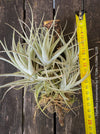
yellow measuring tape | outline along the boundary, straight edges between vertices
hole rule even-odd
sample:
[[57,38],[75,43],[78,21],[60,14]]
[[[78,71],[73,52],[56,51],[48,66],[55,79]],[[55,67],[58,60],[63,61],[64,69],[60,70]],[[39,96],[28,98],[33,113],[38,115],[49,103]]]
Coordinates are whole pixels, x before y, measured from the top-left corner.
[[85,127],[86,134],[96,134],[95,118],[94,113],[94,106],[93,101],[92,86],[91,82],[90,67],[89,59],[88,46],[87,34],[86,21],[86,17],[84,12],[81,17],[80,19],[80,15],[77,15],[76,13],[76,17],[77,33],[77,38],[79,45],[79,56],[80,70],[81,78],[82,78],[87,74],[88,74],[87,78],[81,83],[82,91],[83,105],[84,111]]

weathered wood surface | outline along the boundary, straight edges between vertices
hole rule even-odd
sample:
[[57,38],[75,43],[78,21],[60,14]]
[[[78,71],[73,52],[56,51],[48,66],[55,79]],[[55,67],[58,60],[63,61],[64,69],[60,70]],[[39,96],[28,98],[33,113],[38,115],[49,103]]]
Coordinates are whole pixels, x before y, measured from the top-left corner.
[[[4,100],[0,105],[0,133],[5,134],[57,134],[85,134],[84,123],[84,118],[82,106],[77,112],[76,110],[76,115],[71,112],[69,112],[66,116],[64,121],[65,123],[64,127],[60,127],[59,123],[57,118],[56,125],[56,132],[54,132],[54,117],[53,115],[51,120],[46,117],[40,112],[37,113],[36,122],[33,122],[33,118],[35,110],[35,105],[34,96],[29,92],[28,91],[25,97],[24,95],[24,100],[22,97],[24,92],[20,91],[16,91],[12,90],[6,96]],[[0,40],[4,41],[3,40],[4,36],[6,38],[9,49],[11,45],[12,32],[11,28],[10,28],[3,23],[8,23],[18,29],[20,29],[17,19],[17,16],[15,11],[14,6],[16,6],[19,16],[27,22],[28,22],[28,18],[32,17],[31,16],[30,11],[27,1],[28,0],[1,0],[0,3]],[[87,0],[89,1],[85,1],[85,8],[87,12],[87,28],[88,32],[89,48],[93,48],[98,45],[99,49],[99,54],[100,52],[100,47],[99,47],[100,43],[96,43],[100,40],[100,10],[99,6],[100,4],[100,0]],[[67,26],[65,32],[65,34],[69,33],[74,31],[75,25],[75,11],[80,10],[81,8],[81,0],[55,0],[56,10],[59,5],[59,10],[57,16],[58,19],[61,20],[61,25],[63,28],[67,19]],[[44,13],[44,16],[45,14],[44,20],[49,20],[53,19],[53,0],[29,0],[29,4],[30,3],[33,10],[34,16],[34,20],[38,26]],[[10,65],[6,64],[2,61],[0,61],[0,73],[10,72],[15,70]],[[0,85],[6,82],[13,80],[12,78],[8,79],[0,78]],[[0,98],[1,100],[3,93],[4,95],[5,88],[4,90],[0,90]],[[99,82],[100,80],[100,53],[99,55]],[[94,104],[95,102],[95,84],[93,86],[94,100]],[[100,133],[100,123],[98,123],[97,132]],[[92,78],[95,82],[94,75],[94,71],[96,70],[93,70],[92,74]],[[91,66],[95,63],[94,59],[92,59]],[[91,55],[95,54],[93,50],[90,54]],[[96,118],[100,119],[100,115]],[[0,50],[2,50],[2,48],[0,45]],[[99,84],[99,90],[100,88],[100,82]],[[99,91],[99,97],[100,95],[100,89]],[[100,107],[99,108],[99,114],[100,112]],[[81,102],[82,104],[82,99]],[[100,101],[99,104],[100,105]]]
[[[27,93],[24,100],[24,134],[44,134],[49,133],[47,134],[52,134],[54,133],[53,126],[54,126],[53,123],[53,118],[51,115],[52,119],[48,119],[44,114],[39,111],[38,110],[37,115],[34,123],[33,121],[33,117],[35,112],[35,108],[36,104],[34,99],[34,95],[29,92],[27,92]],[[48,0],[39,0],[41,1],[37,0],[29,0],[29,2],[32,8],[33,12],[34,21],[36,25],[40,25],[38,24],[40,23],[43,16],[44,14],[44,20],[49,20],[53,19],[53,14],[52,10],[53,12],[52,5],[52,0],[46,1]],[[26,16],[26,20],[24,20],[28,23],[29,23],[28,21],[28,17],[32,18],[31,17],[31,14],[29,6],[27,2],[27,0],[25,4]]]
[[[11,90],[5,97],[2,103],[0,103],[0,133],[3,134],[22,134],[22,92],[20,91]],[[23,18],[23,2],[19,0],[0,0],[0,40],[4,41],[4,36],[7,42],[7,45],[10,50],[11,46],[12,30],[9,26],[5,25],[5,23],[7,23],[15,27],[19,30],[20,29],[18,24],[17,17],[16,13],[15,8],[16,7],[18,13],[21,18]],[[7,64],[0,60],[0,74],[5,73],[13,72],[14,70],[14,69],[11,65]],[[6,78],[0,78],[0,85],[14,80],[14,78],[4,79]],[[5,91],[5,89],[0,89],[0,101]],[[2,50],[1,44],[0,46],[0,50]],[[5,57],[7,56],[5,55],[4,55]]]
[[[100,6],[100,1],[98,0],[97,1],[93,0],[89,0],[86,2],[87,18],[87,22],[88,36],[89,44],[89,48],[95,48],[97,46],[99,50],[99,56],[98,54],[99,61],[99,65],[98,70],[99,68],[99,74],[98,79],[100,82],[100,43],[96,43],[99,41],[100,41],[100,16],[99,18],[100,14],[100,9],[99,4]],[[100,132],[100,83],[99,81],[98,88],[99,86],[98,92],[99,90],[98,94],[99,98],[98,106],[99,104],[99,111],[98,109],[99,115],[97,115],[96,120],[97,130],[97,134],[99,134]],[[94,85],[93,91],[94,95],[94,104],[96,105],[95,99],[96,101],[95,90],[95,84]],[[92,78],[94,81],[95,82],[95,66],[94,69],[92,73]],[[95,58],[94,57],[91,61],[91,67],[94,66],[95,62]],[[93,55],[94,52],[90,52],[90,56]]]

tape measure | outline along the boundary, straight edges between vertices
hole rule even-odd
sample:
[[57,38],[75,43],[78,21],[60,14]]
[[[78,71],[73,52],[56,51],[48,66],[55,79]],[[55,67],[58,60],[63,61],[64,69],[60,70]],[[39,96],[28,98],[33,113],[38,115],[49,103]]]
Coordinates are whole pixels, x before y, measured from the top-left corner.
[[77,38],[79,46],[79,56],[80,72],[81,78],[83,78],[86,74],[87,76],[87,77],[81,84],[82,90],[83,106],[84,112],[85,128],[86,134],[96,134],[95,118],[94,113],[94,107],[93,100],[92,87],[90,71],[90,66],[89,59],[88,46],[87,33],[86,22],[86,18],[85,13],[86,12],[82,11],[77,14],[76,15],[77,34]]

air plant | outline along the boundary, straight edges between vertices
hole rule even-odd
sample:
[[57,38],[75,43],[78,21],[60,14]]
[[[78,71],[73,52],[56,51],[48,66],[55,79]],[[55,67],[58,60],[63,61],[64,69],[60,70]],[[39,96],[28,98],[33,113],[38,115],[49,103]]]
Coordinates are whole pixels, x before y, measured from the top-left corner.
[[[37,104],[37,109],[39,109],[47,116],[48,116],[46,110],[51,113],[52,113],[56,112],[59,119],[60,124],[63,125],[61,121],[61,117],[63,117],[63,112],[69,112],[71,109],[74,113],[72,106],[75,100],[75,95],[77,91],[81,89],[80,84],[85,78],[80,79],[79,74],[80,76],[79,61],[79,55],[78,57],[79,51],[78,44],[76,38],[76,29],[72,36],[67,43],[64,38],[64,30],[61,30],[61,31],[60,35],[55,29],[55,25],[54,27],[56,16],[55,18],[49,29],[43,26],[42,25],[42,20],[39,26],[34,25],[33,14],[32,15],[32,19],[30,22],[31,26],[29,27],[26,23],[19,19],[19,21],[23,34],[22,34],[14,28],[11,26],[9,26],[13,28],[12,45],[12,49],[8,51],[7,45],[5,40],[4,39],[4,44],[1,40],[0,43],[3,48],[9,59],[3,58],[5,57],[0,57],[0,60],[2,60],[10,64],[15,67],[18,71],[13,73],[5,74],[0,74],[0,77],[13,77],[11,76],[17,77],[21,77],[21,79],[11,82],[8,83],[0,86],[0,88],[3,88],[8,87],[8,89],[5,93],[3,97],[3,99],[6,94],[6,93],[12,89],[21,89],[25,87],[27,89],[29,88],[32,93],[34,93],[35,100]],[[19,36],[19,38],[17,43],[16,44],[15,37],[15,33],[16,31]],[[29,32],[29,36],[25,31],[24,26],[26,27]],[[53,37],[56,32],[57,38]],[[20,40],[24,40],[24,44],[22,41]],[[32,10],[31,8],[31,12],[32,14]]]

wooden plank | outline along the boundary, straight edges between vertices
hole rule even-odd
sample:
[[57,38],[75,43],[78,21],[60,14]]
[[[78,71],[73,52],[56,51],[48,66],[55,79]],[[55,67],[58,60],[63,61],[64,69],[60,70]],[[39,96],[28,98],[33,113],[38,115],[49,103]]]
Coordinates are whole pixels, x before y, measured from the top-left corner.
[[61,20],[61,25],[63,28],[66,23],[67,20],[67,26],[65,32],[66,33],[68,33],[73,32],[73,31],[75,27],[75,11],[77,11],[81,8],[80,4],[80,0],[73,0],[75,1],[71,0],[65,0],[59,1],[61,0],[55,0],[55,8],[57,9],[58,6],[59,8],[59,12],[58,10],[57,18]]
[[[0,133],[5,134],[22,134],[22,91],[19,91],[11,90],[5,97],[2,103],[0,103]],[[18,24],[17,17],[15,10],[15,5],[17,10],[17,11],[20,17],[22,18],[23,16],[23,2],[19,0],[1,0],[0,3],[0,40],[4,41],[4,36],[7,42],[7,45],[9,49],[11,48],[11,44],[12,40],[11,41],[12,35],[12,29],[8,26],[4,24],[7,23],[17,28],[18,29],[20,29]],[[11,65],[7,64],[2,61],[0,61],[0,74],[5,73],[10,73],[14,71],[16,71],[15,70]],[[7,78],[9,79],[4,78],[0,78],[0,85],[1,85],[10,81],[12,81],[15,79],[13,78]],[[2,97],[6,89],[0,89],[0,101]],[[0,50],[2,50],[1,44],[0,46]]]
[[[98,0],[87,0],[89,1],[85,1],[85,8],[87,12],[87,28],[88,32],[89,48],[94,48],[96,46],[100,47],[99,46],[100,44],[95,43],[98,41],[100,41],[100,16],[99,18],[100,12],[100,7],[99,9],[100,1]],[[58,13],[57,18],[61,20],[61,25],[63,28],[67,19],[67,26],[65,32],[65,34],[69,33],[74,31],[75,25],[75,11],[80,10],[81,8],[81,1],[79,0],[65,0],[59,1],[61,0],[55,0],[55,5],[57,10],[58,5],[60,7]],[[65,126],[61,128],[57,122],[57,134],[61,134],[59,133],[66,134],[85,134],[84,127],[83,111],[81,107],[77,113],[77,116],[75,116],[71,111],[70,113],[66,115],[65,122]],[[93,84],[94,104],[95,102],[95,84]],[[94,59],[92,59],[91,64],[91,66],[95,64]],[[92,78],[94,81],[94,69],[92,72]],[[90,54],[91,57],[94,53],[94,51],[93,50]],[[98,133],[100,133],[100,123],[98,129]],[[100,54],[99,56],[99,69],[100,67]],[[100,112],[100,107],[99,109],[99,114]],[[99,75],[100,77],[100,73],[99,71]],[[100,95],[100,91],[98,94]],[[100,51],[100,50],[99,48],[99,53]],[[98,116],[97,118],[99,118]],[[99,87],[100,89],[100,86]]]
[[[100,9],[99,4],[100,6],[100,1],[98,0],[95,1],[95,0],[90,1],[90,0],[86,2],[87,17],[87,21],[88,35],[89,44],[89,48],[93,48],[98,47],[99,49],[99,54],[100,52],[100,43],[96,43],[99,41],[100,41],[100,17],[99,18],[100,13]],[[96,120],[97,134],[99,134],[100,132],[100,120],[99,122],[100,118],[100,101],[99,99],[98,106],[99,104],[98,115],[96,116]],[[96,101],[95,103],[96,97],[95,92],[96,86],[94,82],[93,89],[94,99],[94,103],[96,106]],[[98,55],[99,61],[99,66],[98,64],[99,74],[98,79],[100,82],[100,54]],[[95,83],[95,66],[92,73],[92,78]],[[95,62],[95,58],[91,60],[91,67],[94,66]],[[98,83],[98,96],[100,96],[100,83]],[[93,55],[94,54],[94,50],[93,52],[90,52],[90,55]]]
[[[34,95],[29,92],[27,92],[27,93],[24,100],[24,134],[44,134],[49,133],[47,134],[51,134],[55,133],[53,131],[53,118],[51,119],[49,119],[39,111],[38,111],[37,115],[36,120],[37,121],[33,122],[33,118],[35,110],[35,108],[36,104],[34,99]],[[52,0],[46,1],[48,0],[29,0],[29,2],[33,10],[34,20],[37,25],[39,25],[40,22],[43,16],[44,13],[45,15],[44,20],[49,20],[53,18],[53,17]],[[26,2],[26,8],[25,6],[26,12],[26,22],[28,22],[28,18],[31,18],[31,15],[29,7],[27,1]]]

